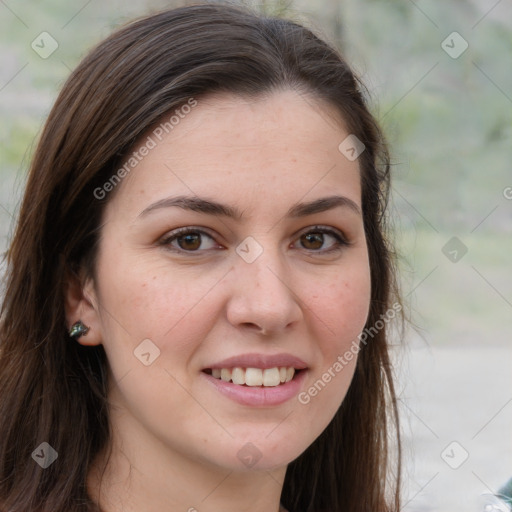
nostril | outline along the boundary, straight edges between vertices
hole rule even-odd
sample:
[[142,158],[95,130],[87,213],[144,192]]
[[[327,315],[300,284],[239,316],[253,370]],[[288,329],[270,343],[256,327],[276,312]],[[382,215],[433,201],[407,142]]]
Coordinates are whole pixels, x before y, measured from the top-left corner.
[[266,334],[266,330],[259,327],[257,324],[249,322],[245,322],[241,324],[243,325],[242,326],[260,331],[261,331],[262,334]]

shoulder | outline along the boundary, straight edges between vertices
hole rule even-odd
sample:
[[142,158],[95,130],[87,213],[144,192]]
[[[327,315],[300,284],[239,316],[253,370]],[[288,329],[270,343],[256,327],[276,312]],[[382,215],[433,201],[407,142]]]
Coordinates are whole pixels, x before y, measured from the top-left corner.
[[512,478],[510,478],[506,484],[498,490],[497,496],[507,503],[507,504],[512,505]]

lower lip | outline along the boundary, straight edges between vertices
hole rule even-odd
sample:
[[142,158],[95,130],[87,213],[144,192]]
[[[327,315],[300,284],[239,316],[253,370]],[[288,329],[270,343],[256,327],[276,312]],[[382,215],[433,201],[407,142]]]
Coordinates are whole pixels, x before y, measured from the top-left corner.
[[291,381],[272,387],[254,387],[236,384],[215,378],[203,372],[200,373],[221,393],[239,404],[253,406],[272,406],[281,404],[291,399],[297,395],[305,378],[306,370],[301,370]]

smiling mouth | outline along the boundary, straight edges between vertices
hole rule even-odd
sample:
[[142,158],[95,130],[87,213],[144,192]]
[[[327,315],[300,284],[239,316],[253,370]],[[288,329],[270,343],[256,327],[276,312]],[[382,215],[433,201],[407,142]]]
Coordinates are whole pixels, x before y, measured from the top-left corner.
[[236,367],[232,368],[220,368],[208,369],[202,370],[207,374],[217,379],[227,382],[231,382],[236,385],[252,387],[276,387],[284,384],[295,378],[302,370],[295,369],[294,367],[278,367],[262,369],[249,367],[247,368]]

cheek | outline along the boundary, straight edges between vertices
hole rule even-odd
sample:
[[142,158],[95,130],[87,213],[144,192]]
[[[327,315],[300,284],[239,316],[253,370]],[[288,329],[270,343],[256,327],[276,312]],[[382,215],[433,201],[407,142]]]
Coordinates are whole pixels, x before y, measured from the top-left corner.
[[172,350],[174,356],[187,356],[195,345],[211,328],[209,320],[215,318],[214,305],[210,299],[220,278],[216,275],[206,274],[201,277],[192,274],[192,270],[184,268],[179,272],[174,271],[160,261],[128,261],[118,260],[118,264],[108,272],[103,272],[99,279],[102,284],[101,301],[106,313],[103,317],[108,344],[120,344],[123,348],[127,345],[133,350],[143,339],[150,339],[161,351]]
[[348,275],[341,274],[332,277],[324,287],[310,292],[309,306],[312,314],[316,319],[314,323],[324,334],[317,339],[325,340],[322,348],[326,351],[331,353],[339,351],[356,339],[363,329],[368,315],[371,295],[371,287],[369,270],[363,266],[359,268],[353,268]]
[[362,265],[361,267],[352,267],[350,275],[333,277],[328,285],[311,295],[312,299],[309,304],[311,311],[311,324],[315,326],[315,338],[320,358],[303,390],[298,396],[298,401],[307,413],[308,417],[315,418],[311,432],[322,432],[335,415],[346,395],[354,374],[359,350],[359,336],[364,328],[368,316],[371,293],[370,271]]

